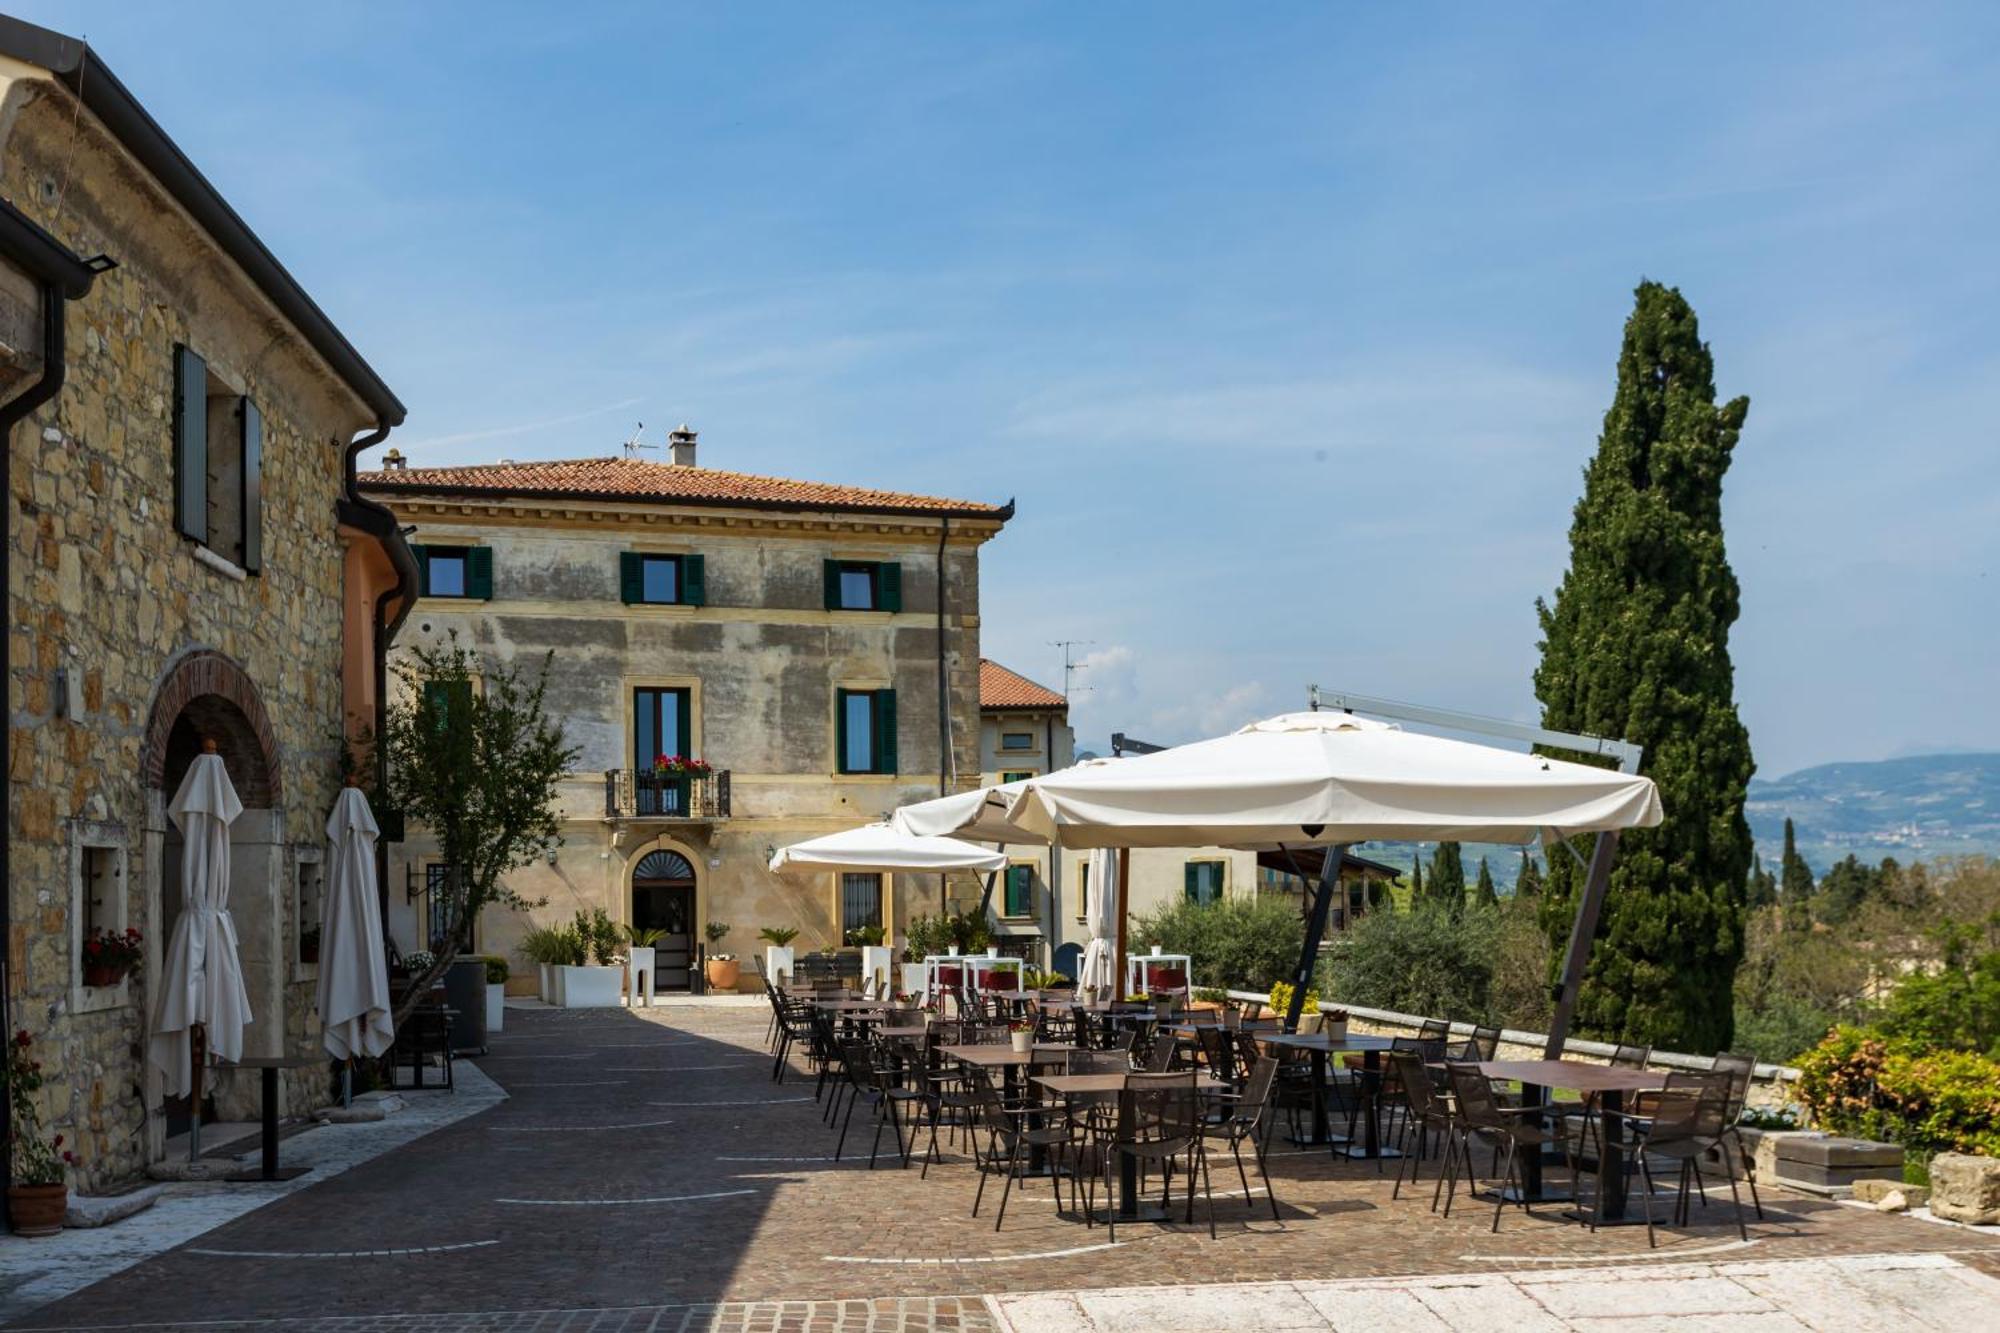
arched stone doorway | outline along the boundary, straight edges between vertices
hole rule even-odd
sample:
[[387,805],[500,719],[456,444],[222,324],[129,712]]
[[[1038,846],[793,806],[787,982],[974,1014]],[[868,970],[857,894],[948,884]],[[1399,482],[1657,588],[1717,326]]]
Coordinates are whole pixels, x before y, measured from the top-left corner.
[[690,991],[693,987],[693,968],[698,896],[697,876],[692,858],[673,847],[657,847],[644,853],[632,867],[630,879],[630,922],[635,929],[658,929],[664,933],[655,946],[654,991]]
[[[253,1019],[244,1034],[245,1055],[282,1055],[288,1021],[284,990],[289,978],[282,948],[285,852],[281,757],[258,689],[239,665],[221,653],[201,649],[183,656],[168,670],[154,696],[139,760],[147,797],[143,861],[147,976],[158,977],[161,957],[186,901],[180,878],[183,844],[166,808],[205,740],[213,740],[245,809],[231,828],[230,908]],[[165,1153],[168,1138],[186,1129],[191,1107],[185,1099],[164,1099],[156,1070],[147,1070],[149,1148],[156,1159]],[[248,1080],[215,1080],[206,1114],[232,1120],[253,1117],[256,1107],[255,1084]]]

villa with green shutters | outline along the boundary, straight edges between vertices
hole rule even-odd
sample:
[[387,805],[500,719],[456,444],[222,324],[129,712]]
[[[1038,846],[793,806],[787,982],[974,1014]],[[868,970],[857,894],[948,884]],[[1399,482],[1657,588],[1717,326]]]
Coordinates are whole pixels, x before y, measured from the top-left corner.
[[[798,927],[797,950],[839,946],[854,928],[880,925],[894,942],[912,914],[936,910],[948,887],[935,876],[826,876],[824,883],[777,878],[766,867],[776,846],[883,818],[897,806],[980,781],[979,553],[1012,515],[1012,507],[698,467],[693,431],[672,434],[667,462],[621,457],[410,468],[393,450],[359,485],[412,528],[421,595],[398,640],[398,650],[457,636],[488,660],[533,664],[554,653],[547,703],[581,753],[562,793],[564,843],[552,862],[514,872],[508,886],[548,906],[529,912],[489,907],[474,939],[479,952],[507,953],[525,929],[601,905],[616,921],[665,930],[655,983],[663,990],[692,985],[705,922],[733,927],[717,948],[750,957],[762,926]],[[417,826],[390,851],[390,932],[403,951],[429,946],[432,890],[449,875]],[[708,773],[674,772],[674,758],[706,761]]]

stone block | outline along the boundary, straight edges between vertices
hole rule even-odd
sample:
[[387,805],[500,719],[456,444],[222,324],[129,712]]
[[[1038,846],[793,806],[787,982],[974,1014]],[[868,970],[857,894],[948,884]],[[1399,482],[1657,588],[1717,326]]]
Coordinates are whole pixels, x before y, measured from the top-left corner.
[[1904,1154],[1900,1145],[1849,1138],[1789,1136],[1779,1141],[1776,1150],[1780,1174],[1789,1174],[1787,1164],[1803,1164],[1829,1169],[1870,1167],[1875,1169],[1894,1168],[1900,1171]]
[[1933,1214],[1943,1219],[1977,1225],[2000,1225],[2000,1159],[1966,1154],[1938,1154],[1930,1163],[1931,1196],[1930,1203]]
[[148,1184],[117,1195],[103,1196],[69,1195],[63,1225],[69,1228],[97,1228],[114,1223],[151,1207],[163,1195],[163,1186]]
[[1827,1137],[1819,1131],[1746,1130],[1741,1133],[1752,1149],[1756,1177],[1760,1179],[1774,1178],[1782,1174],[1778,1166],[1778,1154],[1783,1145],[1794,1139]]
[[1878,1204],[1892,1193],[1901,1193],[1909,1207],[1922,1206],[1930,1196],[1927,1187],[1907,1184],[1896,1178],[1863,1178],[1853,1181],[1852,1196],[1855,1200],[1872,1204]]

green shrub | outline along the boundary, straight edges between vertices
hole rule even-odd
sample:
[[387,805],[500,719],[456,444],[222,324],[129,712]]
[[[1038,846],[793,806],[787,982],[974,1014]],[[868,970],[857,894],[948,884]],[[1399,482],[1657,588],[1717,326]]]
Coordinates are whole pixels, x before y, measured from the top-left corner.
[[758,937],[777,947],[786,947],[801,933],[796,927],[780,927],[765,927],[760,929]]
[[1330,991],[1343,1003],[1456,1020],[1482,1019],[1490,1015],[1501,920],[1499,911],[1474,906],[1460,914],[1422,904],[1409,913],[1379,912],[1366,914],[1329,945]]
[[1207,904],[1178,902],[1133,923],[1134,955],[1156,944],[1165,952],[1188,955],[1193,971],[1205,984],[1231,989],[1262,991],[1291,974],[1298,962],[1304,931],[1297,906],[1275,896],[1225,899]]
[[[1268,1007],[1282,1015],[1288,1015],[1294,989],[1290,983],[1280,981],[1272,984],[1268,997]],[[1302,1015],[1320,1013],[1320,993],[1316,988],[1308,987],[1301,1011]]]
[[949,926],[945,918],[929,914],[917,914],[904,927],[905,943],[901,960],[908,963],[920,963],[927,957],[946,953],[951,943]]
[[1882,1007],[1877,1023],[1887,1038],[1923,1047],[1982,1052],[2000,1059],[2000,949],[1973,954],[1973,933],[1969,927],[1947,928],[1940,942],[1943,966],[1935,973],[1913,975],[1898,983]]
[[486,982],[490,985],[502,985],[509,979],[510,969],[506,959],[499,956],[484,956]]
[[1800,1061],[1799,1096],[1821,1127],[1840,1134],[1903,1143],[1907,1149],[1925,1155],[1948,1151],[2000,1156],[2000,1062],[1971,1051],[1926,1050],[1888,1041],[1878,1031],[1841,1025]]
[[1788,1065],[1821,1042],[1839,1021],[1839,1015],[1800,996],[1779,993],[1767,996],[1759,1007],[1749,1004],[1739,993],[1735,1010],[1734,1048],[1758,1053],[1760,1059]]

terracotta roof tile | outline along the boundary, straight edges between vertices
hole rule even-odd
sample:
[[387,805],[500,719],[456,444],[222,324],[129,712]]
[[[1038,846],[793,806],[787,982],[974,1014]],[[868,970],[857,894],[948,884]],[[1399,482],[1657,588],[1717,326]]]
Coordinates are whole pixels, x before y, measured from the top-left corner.
[[1066,709],[1067,702],[1064,696],[983,657],[980,662],[980,707],[989,709]]
[[363,472],[358,479],[361,488],[378,496],[427,495],[624,500],[649,503],[737,504],[769,508],[824,509],[1009,517],[1013,507],[850,486],[801,481],[619,457],[608,457]]

